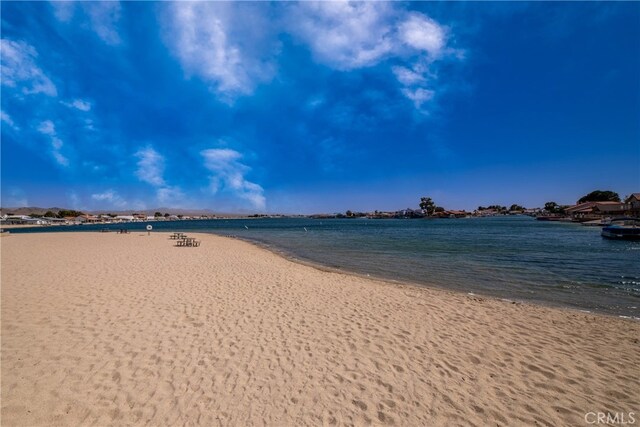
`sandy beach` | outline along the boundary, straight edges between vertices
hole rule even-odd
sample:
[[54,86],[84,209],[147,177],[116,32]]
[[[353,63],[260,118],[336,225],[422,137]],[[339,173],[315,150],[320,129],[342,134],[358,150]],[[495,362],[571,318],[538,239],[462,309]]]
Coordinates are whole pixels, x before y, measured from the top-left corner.
[[640,321],[499,300],[408,285],[402,285],[304,266],[240,240],[200,234],[200,248],[177,248],[167,233],[85,233],[10,234],[1,238],[1,423],[5,426],[84,425],[175,425],[240,426],[361,425],[436,426],[587,425],[586,413],[634,414],[640,423]]

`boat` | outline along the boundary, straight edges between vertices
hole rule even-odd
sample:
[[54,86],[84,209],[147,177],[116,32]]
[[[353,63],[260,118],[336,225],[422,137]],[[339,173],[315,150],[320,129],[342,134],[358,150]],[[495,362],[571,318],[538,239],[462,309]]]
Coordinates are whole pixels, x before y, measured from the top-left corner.
[[603,228],[601,234],[605,238],[615,240],[640,240],[640,218],[623,217],[624,218],[611,219],[611,224]]
[[610,218],[607,218],[603,219],[599,219],[588,221],[580,222],[580,224],[584,226],[595,227],[603,227],[607,226],[611,224],[611,220]]

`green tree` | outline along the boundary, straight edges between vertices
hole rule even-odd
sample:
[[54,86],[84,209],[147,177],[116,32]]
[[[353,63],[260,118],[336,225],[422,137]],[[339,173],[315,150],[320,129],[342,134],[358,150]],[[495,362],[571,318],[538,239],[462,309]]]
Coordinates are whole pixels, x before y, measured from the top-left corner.
[[546,202],[544,206],[544,210],[550,213],[556,213],[558,212],[560,208],[556,202]]
[[419,205],[422,210],[427,216],[432,216],[435,211],[436,206],[432,199],[428,197],[422,197]]
[[346,214],[347,218],[348,216],[349,218],[354,216],[353,212],[351,210],[347,210],[345,214]]
[[512,204],[509,209],[509,211],[523,211],[524,209],[525,208],[521,206],[516,204]]
[[164,216],[165,218],[169,218],[170,216],[170,214],[169,213],[165,213]]
[[161,217],[162,215],[162,213],[160,212],[155,212],[154,217]]
[[609,191],[595,190],[579,199],[578,204],[587,202],[608,201],[612,201],[619,202],[621,201],[619,196],[617,192]]
[[54,218],[57,217],[57,214],[50,210],[48,211],[44,214],[44,217]]
[[79,216],[84,215],[84,213],[80,211],[70,210],[61,210],[58,212],[58,216],[59,218],[70,217],[75,217]]

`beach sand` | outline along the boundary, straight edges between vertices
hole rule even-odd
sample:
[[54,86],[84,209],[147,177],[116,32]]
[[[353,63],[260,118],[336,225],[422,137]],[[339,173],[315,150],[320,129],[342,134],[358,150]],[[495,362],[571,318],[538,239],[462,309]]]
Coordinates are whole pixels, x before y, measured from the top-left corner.
[[74,425],[232,425],[236,426],[367,425],[429,426],[474,425],[587,425],[584,415],[590,412],[633,413],[640,423],[640,321],[537,306],[408,285],[400,285],[301,265],[240,240],[199,234],[202,244],[199,248],[176,248],[168,233],[132,234],[86,233],[14,234],[1,238],[1,426]]

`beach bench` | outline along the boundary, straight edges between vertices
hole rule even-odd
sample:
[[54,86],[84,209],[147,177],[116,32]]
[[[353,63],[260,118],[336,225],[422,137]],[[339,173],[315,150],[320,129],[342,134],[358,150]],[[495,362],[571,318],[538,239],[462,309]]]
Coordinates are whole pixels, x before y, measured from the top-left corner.
[[201,242],[197,240],[194,238],[184,237],[176,242],[176,246],[183,247],[199,247]]

